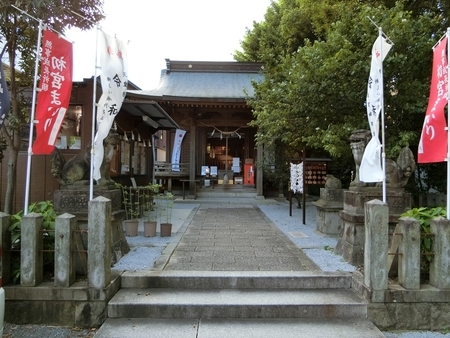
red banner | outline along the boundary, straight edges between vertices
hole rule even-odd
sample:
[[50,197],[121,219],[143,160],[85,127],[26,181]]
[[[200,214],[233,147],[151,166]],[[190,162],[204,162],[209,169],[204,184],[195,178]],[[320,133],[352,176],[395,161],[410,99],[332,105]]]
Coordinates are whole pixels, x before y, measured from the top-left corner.
[[433,54],[433,64],[431,84],[429,100],[418,149],[418,163],[425,163],[442,162],[446,161],[448,144],[447,140],[446,121],[444,113],[444,108],[448,101],[448,63],[446,53],[447,37],[444,37],[434,49]]
[[36,127],[36,139],[32,149],[33,154],[50,154],[53,150],[70,101],[72,86],[73,61],[72,43],[59,36],[55,33],[49,30],[45,30],[43,36],[43,41],[41,59],[41,74],[39,87],[40,89],[37,100],[36,117],[37,122]]

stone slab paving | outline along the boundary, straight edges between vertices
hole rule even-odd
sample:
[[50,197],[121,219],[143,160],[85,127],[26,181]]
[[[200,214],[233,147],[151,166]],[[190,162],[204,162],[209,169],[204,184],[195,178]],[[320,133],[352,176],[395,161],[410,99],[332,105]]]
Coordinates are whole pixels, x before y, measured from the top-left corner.
[[219,271],[291,271],[320,270],[315,263],[311,260],[282,233],[264,214],[256,205],[220,205],[202,204],[196,211],[188,225],[184,228],[184,232],[163,270]]

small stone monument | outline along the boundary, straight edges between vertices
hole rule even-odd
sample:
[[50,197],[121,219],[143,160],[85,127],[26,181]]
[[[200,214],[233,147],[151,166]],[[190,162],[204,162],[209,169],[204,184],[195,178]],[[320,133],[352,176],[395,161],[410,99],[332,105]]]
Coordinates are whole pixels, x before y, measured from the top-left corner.
[[342,184],[339,179],[332,175],[328,174],[326,178],[325,188],[320,188],[320,199],[311,203],[316,206],[316,226],[317,230],[327,235],[335,236],[339,235],[342,225],[342,219],[340,218],[339,213],[343,208],[343,197],[344,189],[342,189]]

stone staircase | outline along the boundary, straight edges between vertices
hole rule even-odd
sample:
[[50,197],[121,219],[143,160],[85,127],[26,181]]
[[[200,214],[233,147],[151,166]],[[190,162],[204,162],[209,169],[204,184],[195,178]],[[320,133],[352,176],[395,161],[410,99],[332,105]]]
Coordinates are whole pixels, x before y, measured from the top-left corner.
[[108,319],[96,334],[96,338],[111,337],[259,337],[385,337],[367,318],[367,304],[351,290],[352,276],[348,273],[267,271],[241,272],[202,271],[140,271],[138,272],[125,272],[122,276],[122,288],[108,304]]

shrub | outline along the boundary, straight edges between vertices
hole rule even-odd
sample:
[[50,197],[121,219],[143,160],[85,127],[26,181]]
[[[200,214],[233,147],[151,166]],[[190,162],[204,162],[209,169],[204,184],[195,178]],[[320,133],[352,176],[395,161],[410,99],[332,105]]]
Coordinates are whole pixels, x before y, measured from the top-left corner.
[[[53,203],[50,201],[33,202],[28,208],[28,213],[35,212],[43,215],[43,229],[48,231],[43,231],[43,246],[44,250],[54,250],[54,235],[56,214],[53,207]],[[18,283],[20,276],[20,255],[18,251],[21,247],[21,232],[22,220],[25,212],[22,210],[17,213],[12,215],[9,229],[7,230],[11,232],[11,250],[13,250],[11,272],[12,270],[12,277],[13,283]],[[54,254],[51,252],[44,252],[44,266],[49,268],[53,266],[54,258]]]
[[430,224],[432,219],[440,216],[447,217],[446,208],[442,207],[426,208],[428,207],[422,207],[418,208],[414,208],[402,214],[401,216],[406,217],[411,217],[419,221],[421,228],[421,246],[420,250],[422,255],[425,259],[421,259],[421,273],[429,273],[429,265],[433,255],[431,248],[432,248],[433,239],[430,233]]

